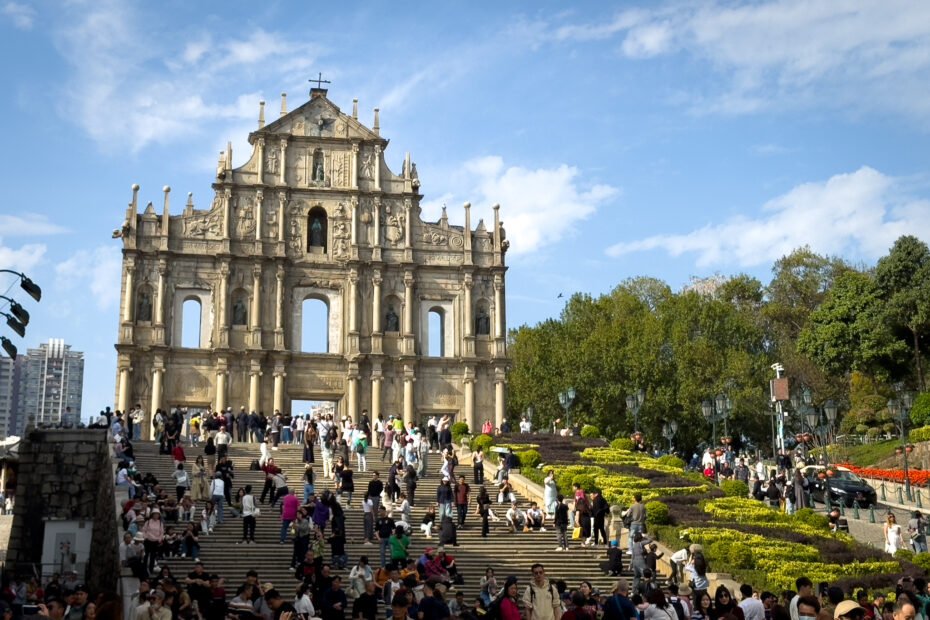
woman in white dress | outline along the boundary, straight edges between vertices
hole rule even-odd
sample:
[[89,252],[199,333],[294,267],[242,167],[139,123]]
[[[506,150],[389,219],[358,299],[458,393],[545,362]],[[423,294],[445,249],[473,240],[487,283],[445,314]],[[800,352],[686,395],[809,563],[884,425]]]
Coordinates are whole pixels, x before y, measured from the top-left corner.
[[883,528],[885,544],[885,552],[893,554],[899,549],[905,548],[903,539],[901,526],[897,524],[895,514],[889,513]]
[[556,507],[558,504],[558,487],[555,478],[555,474],[554,470],[549,470],[544,481],[544,506],[546,514],[550,517],[554,516]]

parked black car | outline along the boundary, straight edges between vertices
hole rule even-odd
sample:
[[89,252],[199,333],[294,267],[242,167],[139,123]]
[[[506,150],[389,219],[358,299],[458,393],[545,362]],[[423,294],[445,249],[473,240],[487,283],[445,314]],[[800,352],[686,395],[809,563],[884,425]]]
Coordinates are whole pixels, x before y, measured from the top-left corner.
[[[828,488],[831,504],[842,503],[851,508],[856,501],[861,508],[867,508],[877,503],[877,494],[875,490],[855,473],[846,468],[833,466],[829,467],[815,465],[805,467],[803,472],[810,482],[809,489],[813,500],[825,503],[825,494]],[[832,475],[826,475],[827,470],[832,471]],[[824,478],[820,478],[820,474],[825,474]]]

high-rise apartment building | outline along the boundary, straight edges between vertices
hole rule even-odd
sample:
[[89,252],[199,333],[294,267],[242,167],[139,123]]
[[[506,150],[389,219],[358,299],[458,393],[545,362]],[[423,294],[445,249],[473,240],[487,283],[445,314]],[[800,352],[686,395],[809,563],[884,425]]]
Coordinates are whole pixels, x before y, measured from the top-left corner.
[[[21,435],[31,417],[36,424],[57,424],[63,422],[75,424],[80,420],[83,385],[84,364],[83,353],[75,351],[61,339],[51,339],[38,348],[30,349],[13,363],[6,359],[0,367],[0,430],[5,436]],[[4,405],[9,402],[9,414],[4,417]],[[8,371],[11,378],[5,379]]]

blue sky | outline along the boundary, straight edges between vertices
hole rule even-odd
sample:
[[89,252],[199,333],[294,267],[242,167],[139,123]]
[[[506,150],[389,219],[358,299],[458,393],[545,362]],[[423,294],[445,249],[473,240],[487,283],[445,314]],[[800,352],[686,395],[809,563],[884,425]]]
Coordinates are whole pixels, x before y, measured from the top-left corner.
[[170,184],[176,213],[190,191],[198,208],[208,206],[217,152],[232,139],[238,166],[245,162],[245,135],[256,126],[259,99],[266,99],[272,120],[286,91],[290,110],[307,99],[308,79],[320,71],[331,81],[329,98],[347,112],[357,96],[362,120],[371,124],[373,107],[381,107],[381,133],[392,140],[386,158],[395,171],[410,150],[422,182],[424,219],[436,219],[444,203],[453,222],[462,223],[462,203],[469,200],[484,218],[498,201],[509,239],[508,318],[511,327],[559,315],[562,293],[607,291],[626,277],[650,274],[679,288],[692,276],[748,272],[767,282],[772,262],[798,245],[871,263],[902,233],[930,238],[930,3],[898,0],[626,3],[581,2],[305,3],[70,1],[0,0],[1,115],[5,147],[0,152],[4,199],[0,208],[0,266],[26,270],[46,290],[42,304],[25,303],[34,316],[25,341],[6,332],[22,350],[57,336],[86,352],[85,412],[100,409],[113,399],[120,254],[109,233],[121,223],[132,183],[141,183],[140,201],[161,204],[161,186]]

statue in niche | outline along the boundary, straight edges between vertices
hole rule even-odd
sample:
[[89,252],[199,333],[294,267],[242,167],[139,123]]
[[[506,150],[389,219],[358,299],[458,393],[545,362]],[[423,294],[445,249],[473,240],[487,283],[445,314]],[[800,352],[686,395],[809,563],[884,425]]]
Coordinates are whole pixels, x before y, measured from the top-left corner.
[[240,298],[233,304],[232,321],[232,325],[247,325],[247,309],[244,300]]
[[318,216],[313,218],[310,228],[310,245],[313,247],[324,247],[323,234],[323,227],[321,217]]
[[374,156],[371,152],[367,152],[363,158],[361,175],[363,179],[371,180],[373,176],[374,166]]
[[480,308],[475,319],[475,331],[476,335],[490,335],[490,318],[487,312],[484,308]]
[[395,333],[399,332],[399,318],[392,304],[388,308],[385,319],[385,332],[391,332]]
[[324,181],[324,160],[323,151],[319,150],[314,151],[312,161],[312,179],[314,182],[321,183]]
[[152,318],[152,305],[150,296],[147,291],[140,292],[137,307],[137,321],[150,322]]

